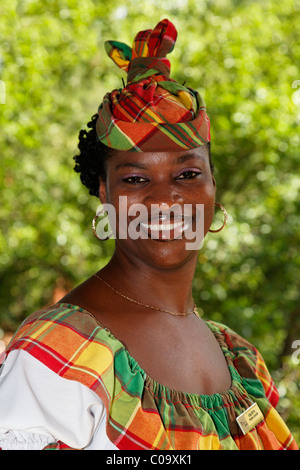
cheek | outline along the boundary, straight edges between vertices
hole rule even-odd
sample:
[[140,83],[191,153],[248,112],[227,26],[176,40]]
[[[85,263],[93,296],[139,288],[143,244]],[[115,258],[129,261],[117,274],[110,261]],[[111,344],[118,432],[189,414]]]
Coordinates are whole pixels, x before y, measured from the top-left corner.
[[129,238],[128,233],[128,227],[130,222],[134,217],[129,215],[130,209],[134,204],[138,204],[140,200],[121,193],[112,191],[108,200],[109,203],[114,209],[113,213],[115,214],[115,227],[117,238],[123,240]]
[[213,184],[207,186],[202,194],[202,199],[201,203],[204,204],[204,230],[205,234],[206,234],[212,223],[214,218],[215,208],[215,187]]

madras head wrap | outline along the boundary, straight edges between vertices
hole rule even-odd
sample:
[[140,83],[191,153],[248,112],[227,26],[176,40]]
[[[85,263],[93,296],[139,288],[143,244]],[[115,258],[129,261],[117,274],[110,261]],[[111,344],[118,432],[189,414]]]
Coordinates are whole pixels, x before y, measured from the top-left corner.
[[96,129],[99,140],[108,147],[119,150],[143,152],[152,151],[176,151],[198,147],[210,141],[210,125],[203,99],[197,91],[179,84],[174,80],[170,78],[170,62],[165,56],[173,50],[177,36],[176,28],[169,20],[165,19],[158,23],[154,30],[139,31],[134,40],[132,49],[125,44],[117,41],[106,41],[105,47],[108,54],[115,63],[122,69],[127,72],[127,85],[122,89],[116,89],[104,96],[103,101],[99,107]]

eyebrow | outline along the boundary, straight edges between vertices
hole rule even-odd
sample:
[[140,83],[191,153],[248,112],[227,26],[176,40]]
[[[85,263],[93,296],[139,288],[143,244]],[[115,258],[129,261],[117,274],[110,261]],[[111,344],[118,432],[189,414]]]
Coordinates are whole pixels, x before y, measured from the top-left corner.
[[[115,167],[115,171],[121,168],[136,168],[144,170],[149,168],[146,165],[139,162],[134,162],[127,161],[120,163]],[[196,153],[191,153],[193,154],[186,154],[178,157],[173,160],[173,165],[183,163],[189,160],[196,159],[194,158],[204,160],[203,156]]]
[[179,157],[173,161],[174,164],[183,163],[189,160],[194,159],[199,159],[204,160],[204,158],[203,156],[196,153],[192,153],[190,154],[186,154]]
[[147,169],[147,166],[137,162],[121,162],[123,163],[119,163],[115,168],[115,170],[117,170],[124,167],[127,168],[134,168],[143,169]]

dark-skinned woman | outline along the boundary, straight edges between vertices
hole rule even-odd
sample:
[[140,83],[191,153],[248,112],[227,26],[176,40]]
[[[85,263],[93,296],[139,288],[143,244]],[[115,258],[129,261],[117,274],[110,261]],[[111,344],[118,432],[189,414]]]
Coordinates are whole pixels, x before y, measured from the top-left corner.
[[[264,361],[255,347],[226,326],[199,317],[193,298],[192,285],[200,243],[211,229],[216,205],[216,187],[210,155],[210,126],[204,103],[198,92],[170,79],[170,64],[166,56],[173,48],[178,34],[171,21],[163,20],[154,29],[138,32],[131,48],[120,42],[112,41],[106,43],[107,52],[117,65],[127,72],[127,83],[123,88],[107,93],[88,126],[90,131],[81,131],[75,169],[93,196],[99,197],[102,205],[95,217],[93,228],[97,238],[115,237],[115,251],[107,265],[69,293],[56,304],[30,315],[19,328],[7,349],[0,375],[0,446],[4,449],[37,449],[166,450],[253,450],[298,449],[292,435],[275,409],[279,396]],[[112,230],[104,237],[96,222],[107,213]]]

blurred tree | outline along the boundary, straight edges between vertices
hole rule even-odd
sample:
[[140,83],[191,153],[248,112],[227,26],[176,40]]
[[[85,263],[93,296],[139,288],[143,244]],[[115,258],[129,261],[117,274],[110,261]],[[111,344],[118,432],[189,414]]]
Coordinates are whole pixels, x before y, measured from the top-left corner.
[[217,198],[227,209],[230,215],[228,227],[218,234],[209,234],[200,253],[194,286],[196,300],[203,315],[230,325],[260,349],[273,373],[282,396],[281,411],[300,443],[299,366],[291,361],[293,340],[300,339],[299,303],[299,224],[299,133],[300,115],[297,82],[300,78],[300,36],[298,22],[300,0],[235,1],[231,0],[116,0],[112,3],[102,0],[15,0],[7,2],[0,1],[0,80],[5,84],[6,98],[0,105],[1,180],[3,184],[0,211],[1,228],[0,241],[0,323],[3,330],[14,329],[32,311],[59,299],[64,293],[107,262],[113,250],[113,242],[99,244],[93,236],[90,226],[99,200],[89,197],[73,170],[72,156],[76,154],[78,132],[96,111],[105,92],[121,85],[121,75],[104,53],[103,40],[116,39],[132,44],[133,32],[153,27],[160,19],[167,17],[176,24],[179,34],[171,59],[173,77],[198,89],[205,98],[212,125],[212,148],[217,184]]

